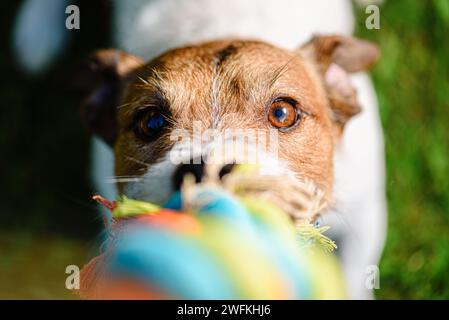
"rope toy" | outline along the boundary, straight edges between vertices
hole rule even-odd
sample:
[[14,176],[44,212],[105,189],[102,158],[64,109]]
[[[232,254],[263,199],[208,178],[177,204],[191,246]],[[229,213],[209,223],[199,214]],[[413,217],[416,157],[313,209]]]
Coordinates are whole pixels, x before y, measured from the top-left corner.
[[[294,188],[297,198],[280,201],[282,188],[288,187],[291,192],[292,180],[258,176],[256,185],[255,169],[241,165],[220,181],[206,177],[202,184],[194,184],[194,177],[186,177],[180,191],[172,195],[171,199],[162,207],[146,202],[122,197],[112,203],[97,195],[93,198],[111,211],[112,218],[107,227],[108,237],[102,248],[102,253],[90,261],[81,271],[81,287],[78,292],[83,299],[313,299],[336,299],[345,297],[340,271],[331,253],[336,247],[334,242],[323,234],[329,227],[313,224],[312,220],[323,207],[322,196],[309,184],[295,184]],[[265,193],[267,183],[280,184],[274,193]]]

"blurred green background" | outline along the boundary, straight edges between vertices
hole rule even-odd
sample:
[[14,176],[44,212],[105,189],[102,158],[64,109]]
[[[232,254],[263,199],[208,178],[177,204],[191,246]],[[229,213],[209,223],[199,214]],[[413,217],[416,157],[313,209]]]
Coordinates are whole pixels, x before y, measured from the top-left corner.
[[381,289],[377,291],[377,297],[388,299],[410,298],[415,299],[449,299],[449,291],[449,113],[449,0],[422,1],[414,0],[387,0],[381,10],[381,29],[377,31],[365,30],[363,21],[364,13],[359,11],[359,24],[357,34],[380,44],[383,54],[379,64],[371,73],[377,90],[385,136],[387,171],[387,192],[389,212],[389,227],[387,243],[380,266],[381,278]]
[[[79,119],[77,109],[79,97],[71,87],[70,78],[82,59],[97,47],[108,47],[108,1],[89,1],[89,5],[82,7],[83,17],[81,30],[74,32],[68,48],[47,73],[38,77],[28,77],[19,71],[14,60],[11,48],[4,45],[0,51],[0,70],[3,77],[0,86],[0,117],[2,132],[0,139],[2,177],[1,181],[0,238],[0,298],[75,298],[65,287],[65,267],[70,264],[82,265],[97,246],[96,241],[101,225],[93,203],[88,200],[93,191],[88,176],[89,139]],[[381,275],[380,288],[375,295],[381,299],[449,299],[449,129],[449,0],[388,0],[381,8],[381,30],[367,30],[365,26],[366,15],[363,9],[357,8],[357,35],[379,43],[383,53],[382,59],[372,73],[379,99],[381,116],[385,134],[387,170],[387,192],[389,208],[389,227],[387,243],[380,268]],[[2,1],[0,5],[0,33],[3,39],[9,39],[19,3]]]

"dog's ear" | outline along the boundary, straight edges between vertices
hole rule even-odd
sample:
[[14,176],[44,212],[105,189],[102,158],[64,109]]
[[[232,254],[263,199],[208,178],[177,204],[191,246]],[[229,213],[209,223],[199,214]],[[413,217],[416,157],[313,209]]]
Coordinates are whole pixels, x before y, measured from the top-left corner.
[[343,128],[347,121],[353,116],[361,111],[357,98],[356,91],[350,82],[349,75],[351,73],[367,70],[376,63],[380,55],[379,48],[374,44],[370,42],[346,36],[330,35],[332,36],[317,36],[300,48],[300,54],[314,63],[318,69],[323,78],[327,92],[330,106],[333,112],[335,122]]
[[133,76],[135,70],[143,64],[143,60],[137,57],[116,49],[106,49],[97,51],[89,57],[86,63],[82,77],[82,82],[80,86],[87,96],[81,107],[81,116],[87,127],[90,132],[100,137],[109,144],[113,145],[116,139],[117,131],[117,109],[123,88]]

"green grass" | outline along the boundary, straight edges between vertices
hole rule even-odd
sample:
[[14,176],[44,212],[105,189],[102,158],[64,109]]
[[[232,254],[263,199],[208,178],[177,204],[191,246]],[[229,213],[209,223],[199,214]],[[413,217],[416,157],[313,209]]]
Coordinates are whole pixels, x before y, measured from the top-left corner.
[[381,9],[381,30],[368,30],[364,28],[364,12],[359,12],[358,35],[372,40],[380,44],[383,53],[381,61],[371,73],[378,93],[382,121],[385,133],[387,172],[387,192],[389,208],[389,229],[387,243],[380,268],[381,276],[381,288],[377,293],[377,297],[387,299],[408,298],[449,299],[449,291],[449,129],[449,1],[444,0],[424,1],[396,0],[388,1]]
[[20,232],[8,232],[2,231],[0,235],[0,246],[1,250],[0,259],[0,299],[78,299],[76,295],[65,287],[65,281],[68,274],[64,273],[68,265],[83,266],[86,262],[86,257],[91,250],[88,245],[82,245],[78,242],[59,237],[38,235]]

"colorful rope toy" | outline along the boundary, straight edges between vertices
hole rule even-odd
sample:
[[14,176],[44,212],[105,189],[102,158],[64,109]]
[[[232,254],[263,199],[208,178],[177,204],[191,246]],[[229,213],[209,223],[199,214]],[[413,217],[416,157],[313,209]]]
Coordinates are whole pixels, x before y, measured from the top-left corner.
[[[167,204],[162,207],[146,202],[133,200],[123,197],[112,203],[98,196],[93,198],[111,210],[112,218],[107,228],[108,236],[101,255],[91,260],[82,270],[80,296],[89,299],[306,299],[336,299],[345,297],[340,271],[330,251],[336,248],[335,243],[322,234],[329,228],[317,226],[307,222],[293,224],[291,217],[271,201],[248,192],[229,192],[229,188],[209,183],[197,184],[187,181],[180,192],[175,193]],[[240,179],[239,186],[245,186]]]

